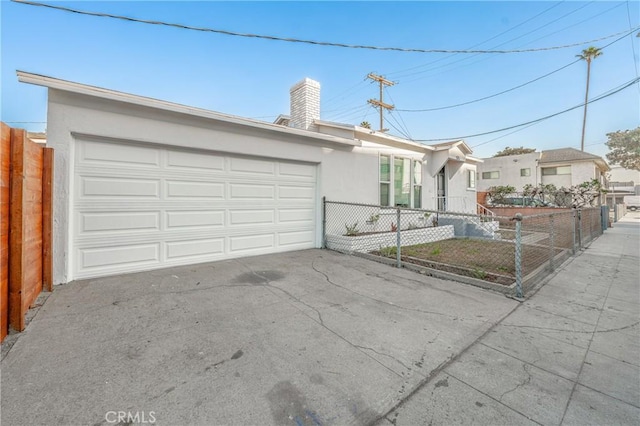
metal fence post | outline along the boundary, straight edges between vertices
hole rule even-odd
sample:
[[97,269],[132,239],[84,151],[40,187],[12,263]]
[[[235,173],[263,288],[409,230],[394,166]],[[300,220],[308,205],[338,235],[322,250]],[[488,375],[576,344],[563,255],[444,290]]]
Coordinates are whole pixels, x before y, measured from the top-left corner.
[[322,210],[321,214],[322,214],[322,225],[321,234],[322,232],[321,239],[321,248],[326,248],[326,196],[323,196],[322,199],[322,207],[321,205]]
[[577,211],[573,209],[572,216],[572,254],[575,255],[576,253],[576,235],[577,215]]
[[522,221],[523,217],[521,213],[517,213],[514,219],[516,222],[516,227],[515,234],[516,232],[515,251],[515,261],[516,283],[516,297],[521,299],[524,297],[522,287],[522,238],[521,233]]
[[401,266],[401,212],[400,208],[397,208],[397,212],[396,217],[397,217],[396,236],[396,242],[397,246],[396,255],[396,265],[399,269]]
[[582,249],[582,218],[581,209],[578,209],[577,212],[578,233],[578,249]]
[[555,254],[554,245],[555,247],[554,238],[554,215],[552,214],[551,213],[549,217],[550,223],[549,222],[550,228],[550,254],[549,265],[550,271],[554,271],[554,264],[553,262]]

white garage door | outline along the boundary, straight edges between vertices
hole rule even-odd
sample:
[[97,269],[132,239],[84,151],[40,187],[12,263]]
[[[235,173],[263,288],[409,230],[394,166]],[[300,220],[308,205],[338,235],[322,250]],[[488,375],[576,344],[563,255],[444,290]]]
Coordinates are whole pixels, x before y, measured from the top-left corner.
[[316,165],[221,155],[203,152],[86,139],[77,141],[75,149],[72,256],[71,261],[75,279],[101,276],[259,254],[310,248],[315,247]]

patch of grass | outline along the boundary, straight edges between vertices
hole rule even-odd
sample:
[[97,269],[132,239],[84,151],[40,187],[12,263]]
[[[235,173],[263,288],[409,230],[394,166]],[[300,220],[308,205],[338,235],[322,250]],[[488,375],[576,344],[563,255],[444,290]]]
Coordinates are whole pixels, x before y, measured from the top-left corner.
[[345,224],[346,230],[346,236],[355,236],[359,234],[358,226],[358,222],[356,222],[352,225]]
[[380,247],[379,252],[381,256],[386,257],[395,257],[396,255],[396,251],[397,251],[395,246],[391,246],[387,247]]
[[471,275],[475,278],[483,280],[487,277],[487,273],[485,271],[478,269],[474,269]]

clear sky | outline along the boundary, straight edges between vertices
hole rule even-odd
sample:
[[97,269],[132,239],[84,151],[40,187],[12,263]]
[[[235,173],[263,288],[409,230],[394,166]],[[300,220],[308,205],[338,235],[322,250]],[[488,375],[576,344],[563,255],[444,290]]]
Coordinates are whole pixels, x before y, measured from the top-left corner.
[[[424,49],[458,49],[513,50],[570,45],[622,33],[600,41],[565,48],[524,53],[475,54],[417,53],[330,47],[222,35],[81,15],[1,0],[1,120],[36,132],[46,129],[46,89],[17,82],[15,71],[20,70],[241,116],[273,121],[277,115],[289,113],[289,87],[306,76],[321,82],[322,119],[353,124],[368,120],[376,129],[379,115],[366,101],[378,97],[378,86],[364,77],[371,71],[397,83],[385,91],[385,100],[397,109],[387,116],[389,133],[418,140],[452,138],[495,130],[534,120],[582,104],[585,94],[586,64],[583,60],[571,65],[580,51],[588,46],[603,47],[603,55],[592,62],[590,99],[637,78],[640,67],[640,38],[634,33],[619,40],[622,34],[640,26],[639,1],[433,2],[118,2],[48,2],[54,5],[145,19],[240,32],[341,43]],[[483,136],[464,138],[478,157],[488,157],[508,145],[547,149],[580,146],[583,109],[577,109],[531,126]],[[606,154],[606,133],[640,126],[640,84],[589,105],[585,149],[600,156]],[[419,113],[401,110],[440,108],[490,96],[543,76],[566,65],[570,66],[549,76],[499,96],[457,107]]]

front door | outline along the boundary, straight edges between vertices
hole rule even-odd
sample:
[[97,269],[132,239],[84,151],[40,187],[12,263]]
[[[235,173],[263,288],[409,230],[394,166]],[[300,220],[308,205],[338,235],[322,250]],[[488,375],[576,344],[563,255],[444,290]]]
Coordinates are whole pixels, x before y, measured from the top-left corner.
[[446,184],[445,171],[445,167],[441,167],[443,168],[438,172],[436,180],[437,182],[437,211],[446,211]]

